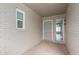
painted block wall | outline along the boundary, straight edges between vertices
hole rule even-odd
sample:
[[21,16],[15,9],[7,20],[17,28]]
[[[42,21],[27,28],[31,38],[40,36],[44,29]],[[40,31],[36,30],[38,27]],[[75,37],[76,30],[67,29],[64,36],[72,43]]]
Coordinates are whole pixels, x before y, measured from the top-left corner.
[[[23,4],[17,3],[19,4],[9,3],[3,3],[1,4],[0,5],[0,54],[21,54],[25,52],[30,48],[34,46],[39,43],[42,39],[42,21],[41,17],[32,10],[25,5]],[[18,8],[22,10],[26,13],[25,20],[25,29],[22,30],[16,29],[16,8]]]
[[70,4],[67,11],[66,20],[66,44],[68,49],[70,53],[70,54],[74,54],[77,55],[78,54],[79,56],[79,4],[75,3],[77,4],[73,3],[71,4]]

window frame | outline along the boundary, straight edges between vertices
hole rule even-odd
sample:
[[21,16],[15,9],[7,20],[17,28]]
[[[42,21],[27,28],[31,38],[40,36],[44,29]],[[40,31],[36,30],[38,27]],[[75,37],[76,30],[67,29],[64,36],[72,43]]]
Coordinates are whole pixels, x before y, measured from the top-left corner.
[[[16,29],[25,29],[25,12],[22,10],[18,8],[16,8]],[[19,19],[17,19],[17,11],[22,13],[23,15],[23,20]],[[18,25],[18,20],[24,22],[22,24],[22,28],[19,28]]]

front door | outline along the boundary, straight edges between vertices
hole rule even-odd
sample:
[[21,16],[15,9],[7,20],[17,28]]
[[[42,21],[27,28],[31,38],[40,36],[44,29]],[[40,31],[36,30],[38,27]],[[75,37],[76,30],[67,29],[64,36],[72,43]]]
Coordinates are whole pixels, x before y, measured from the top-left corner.
[[42,23],[44,23],[44,30],[43,28],[44,32],[44,40],[52,41],[53,35],[52,36],[53,32],[52,33],[53,29],[53,21],[51,20],[46,20]]
[[64,40],[64,25],[63,21],[65,20],[61,19],[58,19],[56,22],[56,39],[57,43],[62,43]]

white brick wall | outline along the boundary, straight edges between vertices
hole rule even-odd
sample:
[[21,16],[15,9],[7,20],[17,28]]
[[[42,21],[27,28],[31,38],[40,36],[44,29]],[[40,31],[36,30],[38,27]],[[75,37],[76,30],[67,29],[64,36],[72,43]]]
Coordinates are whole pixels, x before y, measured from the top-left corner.
[[[14,4],[12,3],[8,4],[10,3],[4,4],[6,3],[2,4],[4,3],[0,4],[0,54],[19,54],[23,53],[30,48],[39,43],[42,39],[42,21],[41,17],[29,8],[23,4]],[[21,9],[26,13],[25,24],[25,29],[23,30],[17,30],[16,27],[16,9],[17,7]]]
[[79,54],[79,4],[70,4],[68,10],[67,10],[66,23],[66,35],[67,41],[66,39],[67,46],[69,50],[70,54]]

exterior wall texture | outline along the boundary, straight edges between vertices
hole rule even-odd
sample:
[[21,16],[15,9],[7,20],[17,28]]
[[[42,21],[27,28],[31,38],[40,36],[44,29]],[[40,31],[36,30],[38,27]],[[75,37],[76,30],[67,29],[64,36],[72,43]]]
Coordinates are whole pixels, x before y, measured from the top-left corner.
[[[3,3],[5,4],[0,4],[0,54],[19,54],[23,53],[29,49],[30,48],[39,43],[42,39],[42,21],[41,17],[29,8],[23,4],[21,4],[17,3],[19,4],[10,3],[12,4],[6,3],[7,4]],[[26,13],[25,20],[25,29],[21,30],[20,29],[16,29],[16,8],[18,8],[22,10]]]

